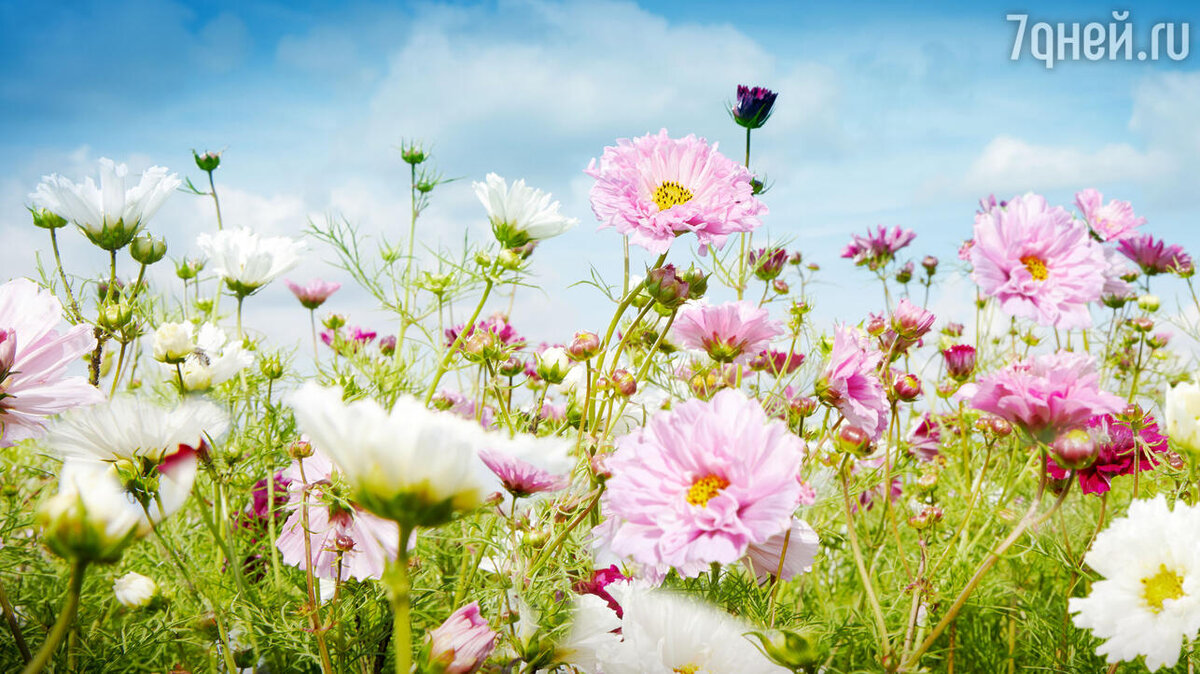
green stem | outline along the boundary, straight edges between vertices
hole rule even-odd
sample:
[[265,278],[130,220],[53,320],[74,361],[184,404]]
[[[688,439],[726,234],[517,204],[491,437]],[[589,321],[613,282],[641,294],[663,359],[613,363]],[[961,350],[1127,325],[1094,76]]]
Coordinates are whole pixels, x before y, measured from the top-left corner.
[[35,674],[42,671],[47,665],[74,621],[80,598],[81,589],[87,566],[87,561],[78,561],[73,564],[67,599],[52,630],[34,658],[22,669],[22,674]]
[[32,656],[25,640],[10,602],[2,584],[0,584],[0,609],[2,609],[4,616],[22,657],[23,662],[28,663]]
[[393,644],[395,651],[395,674],[410,674],[412,667],[412,641],[410,607],[410,579],[408,567],[408,541],[412,532],[412,527],[400,522],[399,531],[399,546],[396,564],[389,576],[389,584],[391,591],[391,602],[393,610]]
[[[436,391],[441,379],[444,375],[452,358],[462,343],[467,332],[472,330],[490,294],[494,284],[492,279],[488,278],[482,295],[473,313],[441,360],[431,384],[424,399],[425,406],[429,404]],[[397,350],[401,346],[397,344]]]
[[57,269],[71,308],[72,318],[73,322],[77,323],[82,322],[82,314],[77,303],[66,275],[61,259],[58,245],[57,243],[56,228],[49,229],[52,244],[52,248]]
[[[839,468],[841,479],[844,504],[844,511],[849,539],[855,563],[865,590],[867,599],[875,621],[878,634],[881,663],[890,659],[890,649],[887,626],[869,574],[864,563],[852,513],[849,491],[849,482],[847,462],[848,458],[842,462]],[[890,488],[885,484],[885,490]]]
[[242,312],[244,296],[238,292],[237,297],[236,324],[237,328],[237,334],[239,342],[243,342]]
[[213,198],[218,226],[219,231],[223,230],[223,222],[221,214],[219,199],[215,187],[212,171],[207,171],[210,185],[210,194]]

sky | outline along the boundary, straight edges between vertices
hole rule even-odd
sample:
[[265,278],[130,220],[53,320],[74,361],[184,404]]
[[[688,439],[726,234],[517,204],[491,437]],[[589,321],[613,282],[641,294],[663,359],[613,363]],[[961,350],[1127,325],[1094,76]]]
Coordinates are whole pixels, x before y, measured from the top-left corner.
[[[512,320],[535,340],[564,341],[576,330],[601,328],[608,312],[596,290],[575,284],[592,265],[615,283],[620,266],[621,240],[612,230],[597,231],[583,168],[609,144],[666,128],[674,137],[694,133],[740,158],[744,133],[726,113],[737,84],[758,84],[780,92],[775,114],[754,136],[752,168],[772,186],[762,198],[771,210],[755,240],[784,242],[823,267],[812,299],[820,319],[856,322],[883,303],[881,293],[862,291],[871,278],[837,256],[851,234],[881,223],[915,229],[912,258],[932,253],[951,266],[958,244],[969,236],[978,198],[1036,191],[1069,208],[1077,191],[1090,186],[1134,204],[1149,232],[1200,253],[1200,55],[1173,61],[1064,61],[1049,69],[1028,54],[1011,61],[1014,5],[931,1],[914,8],[895,3],[534,1],[385,3],[109,1],[105,2],[0,3],[0,157],[0,236],[18,255],[5,265],[4,277],[33,274],[38,257],[48,255],[47,235],[28,224],[28,196],[43,175],[95,176],[100,156],[128,163],[134,173],[157,164],[199,181],[191,150],[224,150],[216,178],[226,222],[273,235],[301,236],[309,222],[342,217],[370,236],[401,240],[408,229],[408,173],[397,147],[416,138],[432,148],[436,169],[457,181],[438,187],[419,227],[424,246],[450,248],[489,237],[485,214],[470,186],[491,171],[551,192],[580,227],[538,247],[532,269],[544,291],[522,291]],[[210,201],[179,192],[153,220],[149,229],[166,237],[171,258],[196,253],[195,234],[216,228]],[[248,301],[248,326],[277,340],[307,342],[307,316],[279,282]],[[1028,21],[1109,23],[1114,6],[1090,3],[1039,3]],[[1158,21],[1196,22],[1200,6],[1141,3],[1129,15],[1138,47]],[[395,328],[362,293],[347,288],[328,307],[385,332]],[[84,276],[100,273],[106,259],[74,232],[62,237],[67,269]],[[345,278],[329,264],[334,254],[312,240],[305,261],[289,278]],[[938,307],[967,312],[968,283],[959,280],[938,298]],[[165,263],[154,271],[157,283],[178,283]],[[1182,286],[1168,278],[1159,290],[1168,299]]]

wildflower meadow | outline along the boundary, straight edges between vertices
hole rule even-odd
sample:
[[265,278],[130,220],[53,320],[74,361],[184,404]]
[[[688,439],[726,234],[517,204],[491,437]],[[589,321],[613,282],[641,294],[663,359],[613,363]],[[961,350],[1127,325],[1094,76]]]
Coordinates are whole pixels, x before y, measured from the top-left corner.
[[[405,141],[393,158],[407,177],[405,227],[380,240],[343,218],[297,222],[290,236],[272,236],[221,216],[231,156],[182,149],[178,165],[135,172],[105,158],[80,175],[52,174],[24,188],[41,274],[0,284],[0,670],[15,672],[558,672],[605,673],[1194,671],[1200,624],[1200,307],[1187,242],[1163,241],[1139,206],[1079,184],[1074,203],[1055,204],[1037,193],[987,195],[961,204],[958,258],[927,255],[920,226],[893,222],[850,234],[840,258],[818,259],[769,233],[775,185],[755,168],[760,136],[792,92],[739,85],[724,112],[745,146],[718,146],[679,127],[613,140],[579,168],[592,213],[568,214],[552,195],[501,167],[469,179],[491,236],[434,244],[422,216],[446,191],[435,138]],[[514,301],[540,298],[538,270],[566,230],[588,229],[593,257],[573,267],[598,321],[560,325],[553,342],[535,343],[511,312]],[[306,328],[292,343],[270,339],[262,289],[287,287]],[[158,212],[169,199],[210,205],[207,228],[180,239],[162,237]],[[836,307],[832,324],[813,320],[827,275],[852,280],[870,311]],[[64,264],[60,244],[86,238],[99,275]],[[973,299],[947,309],[929,301],[952,278],[969,284]],[[338,306],[350,283],[379,309],[370,317],[347,315]],[[325,276],[298,277],[301,259],[326,260]]]

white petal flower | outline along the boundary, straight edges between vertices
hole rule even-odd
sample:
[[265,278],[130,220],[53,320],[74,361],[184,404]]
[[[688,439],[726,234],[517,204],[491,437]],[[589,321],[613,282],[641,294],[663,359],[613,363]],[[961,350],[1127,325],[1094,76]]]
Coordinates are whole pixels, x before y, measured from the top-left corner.
[[388,412],[372,399],[344,403],[341,390],[308,383],[290,398],[300,429],[309,436],[311,442],[340,468],[362,506],[383,517],[410,525],[433,526],[447,521],[454,511],[471,509],[482,503],[492,481],[477,452],[488,444],[490,436],[477,424],[448,413],[431,411],[415,398],[401,397]]
[[[820,539],[815,530],[804,520],[793,518],[790,529],[775,535],[760,544],[751,544],[747,550],[747,561],[761,584],[780,571],[780,559],[783,555],[783,566],[780,578],[786,582],[797,575],[810,571],[816,555],[820,548]],[[787,542],[786,554],[783,554],[785,538]]]
[[204,391],[227,381],[253,362],[253,355],[242,347],[241,343],[231,343],[221,329],[211,324],[203,324],[198,334],[195,347],[186,359],[181,368],[185,388],[189,391]]
[[517,247],[532,241],[539,241],[562,234],[578,224],[578,220],[559,214],[559,201],[551,202],[551,195],[527,186],[523,179],[513,182],[511,186],[502,177],[490,172],[486,178],[486,183],[473,183],[476,194],[488,213],[497,240],[507,248]]
[[1195,637],[1200,628],[1200,547],[1196,543],[1196,532],[1200,530],[1200,508],[1177,503],[1173,512],[1161,495],[1152,500],[1133,501],[1126,517],[1113,521],[1108,528],[1097,536],[1084,561],[1105,578],[1093,584],[1088,598],[1069,598],[1068,611],[1074,614],[1074,625],[1092,630],[1095,636],[1105,640],[1095,651],[1112,663],[1144,657],[1146,665],[1152,672],[1163,666],[1172,667],[1177,663],[1183,644]]
[[44,503],[39,510],[39,519],[44,530],[46,544],[57,554],[67,559],[106,562],[116,561],[126,545],[140,533],[141,516],[133,501],[108,466],[95,462],[67,461],[60,472],[58,492]]
[[142,608],[149,604],[158,592],[158,587],[152,579],[135,572],[130,572],[114,581],[113,588],[114,594],[118,602],[127,608]]
[[558,646],[556,655],[559,661],[569,664],[584,672],[600,672],[600,654],[608,655],[620,647],[621,636],[613,631],[622,628],[622,621],[603,599],[595,595],[586,594],[576,596],[571,619],[571,626],[565,639]]
[[261,237],[247,228],[220,231],[215,234],[202,233],[197,239],[197,244],[208,257],[211,268],[236,295],[245,296],[253,293],[296,265],[307,246],[303,242],[284,237]]
[[46,443],[60,455],[112,462],[140,459],[156,464],[178,451],[180,446],[198,447],[205,435],[216,437],[224,433],[229,423],[225,414],[211,402],[189,399],[170,410],[136,397],[122,396],[100,404],[72,410],[61,417],[49,433]]
[[182,363],[194,350],[196,346],[193,337],[193,327],[191,323],[183,322],[184,323],[165,322],[157,328],[154,335],[153,356],[158,361],[169,364],[175,364]]
[[770,662],[744,635],[752,627],[714,607],[672,592],[652,589],[639,582],[616,582],[606,587],[623,610],[620,642],[596,633],[607,625],[595,602],[580,602],[584,612],[576,611],[576,623],[560,651],[571,653],[570,663],[587,672],[610,674],[671,674],[678,672],[733,674],[783,673],[788,671]]
[[148,219],[152,217],[181,182],[175,173],[168,175],[167,168],[155,166],[148,169],[142,174],[138,184],[127,188],[128,168],[123,164],[115,164],[111,159],[101,158],[100,163],[100,183],[99,188],[90,177],[79,185],[57,174],[44,177],[34,193],[29,195],[35,206],[44,208],[79,225],[91,241],[105,250],[117,250],[130,243]]
[[1200,451],[1200,384],[1190,383],[1182,383],[1168,390],[1165,397],[1164,412],[1166,431],[1171,440],[1184,448],[1194,451]]

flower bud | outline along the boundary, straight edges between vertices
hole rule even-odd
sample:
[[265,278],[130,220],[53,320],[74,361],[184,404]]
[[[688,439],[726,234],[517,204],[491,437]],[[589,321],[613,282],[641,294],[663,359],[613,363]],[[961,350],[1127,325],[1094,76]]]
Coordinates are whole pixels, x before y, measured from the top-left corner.
[[1130,297],[1126,295],[1116,294],[1102,295],[1101,301],[1106,307],[1114,309],[1119,309],[1125,306],[1129,302]]
[[276,380],[282,377],[284,372],[284,367],[278,355],[274,354],[270,356],[265,356],[260,359],[259,363],[260,373],[269,380]]
[[807,418],[816,412],[818,404],[814,399],[807,397],[800,397],[789,401],[788,406],[790,412],[800,418]]
[[955,345],[941,352],[945,362],[947,375],[958,382],[965,382],[972,376],[976,366],[976,349],[968,345]]
[[1053,453],[1055,461],[1063,468],[1079,470],[1090,466],[1096,458],[1097,449],[1093,440],[1087,432],[1081,429],[1074,429],[1061,434],[1051,443],[1050,447]]
[[964,327],[963,324],[954,322],[949,322],[943,325],[941,333],[949,337],[961,337],[964,331]]
[[520,359],[515,356],[510,356],[497,367],[497,371],[500,375],[508,377],[513,377],[525,371],[525,363]]
[[160,238],[154,238],[147,234],[137,236],[131,243],[130,248],[131,257],[137,262],[143,265],[152,265],[159,261],[165,256],[167,249],[165,241]]
[[221,160],[221,152],[215,152],[207,151],[202,154],[197,153],[193,150],[194,159],[197,166],[200,170],[210,173],[219,167]]
[[38,513],[38,519],[43,529],[45,545],[54,553],[70,561],[110,563],[117,561],[124,549],[139,533],[140,518],[136,509],[132,508],[125,490],[107,467],[81,467],[65,468],[60,476],[59,491],[43,503]]
[[430,647],[429,662],[431,671],[440,671],[449,674],[464,674],[476,671],[484,663],[495,648],[498,635],[481,616],[477,602],[473,602],[454,612],[442,625],[430,632]]
[[624,369],[617,369],[612,372],[610,380],[613,388],[618,394],[624,397],[629,397],[636,393],[637,387],[637,382],[631,373]]
[[106,305],[100,313],[98,319],[98,324],[103,328],[111,332],[119,332],[129,323],[132,318],[132,309],[126,302],[116,302]]
[[754,129],[761,128],[771,116],[778,93],[764,87],[755,86],[737,85],[737,100],[731,108],[731,114],[736,124],[747,129]]
[[902,284],[906,284],[911,281],[914,273],[914,265],[911,261],[907,262],[896,272],[895,277],[897,281]]
[[205,265],[204,260],[196,260],[185,258],[176,263],[176,274],[179,279],[187,281],[195,278]]
[[887,324],[882,316],[872,315],[865,325],[866,332],[872,336],[877,337],[883,334],[887,328]]
[[135,572],[130,572],[114,581],[113,588],[115,597],[120,604],[126,608],[133,609],[147,607],[158,594],[158,587],[152,579]]
[[897,380],[893,388],[894,393],[897,399],[904,402],[911,402],[917,399],[921,394],[922,388],[920,379],[914,374],[909,373]]
[[330,313],[323,318],[322,323],[326,329],[335,331],[346,325],[346,320],[344,316],[340,314]]
[[782,279],[775,279],[772,283],[771,287],[776,294],[785,295],[790,291],[790,286]]
[[52,230],[65,226],[67,222],[64,218],[44,208],[35,208],[30,210],[34,225],[40,228]]
[[552,347],[545,350],[538,358],[537,375],[550,384],[561,384],[572,364],[565,350],[558,347]]
[[1129,323],[1134,330],[1143,333],[1147,333],[1154,329],[1154,321],[1146,317],[1137,317],[1139,318],[1130,319]]
[[772,662],[788,671],[799,672],[813,671],[823,661],[823,655],[819,646],[819,641],[806,633],[783,628],[777,635],[769,637],[761,632],[751,632],[746,636],[753,636],[759,641],[754,645]]
[[990,417],[988,422],[990,431],[997,437],[1001,438],[1009,436],[1012,432],[1012,426],[1007,420],[997,417]]
[[871,445],[871,440],[869,436],[863,429],[849,425],[842,425],[835,439],[835,445],[839,451],[859,457],[863,457],[870,453]]
[[648,271],[644,284],[644,288],[649,297],[666,308],[675,309],[689,298],[689,284],[678,276],[673,265],[668,264]]
[[572,342],[567,348],[567,353],[570,358],[577,362],[583,362],[593,357],[598,353],[600,346],[600,341],[598,335],[592,332],[581,331],[576,333]]
[[941,508],[934,506],[926,506],[922,511],[908,519],[908,524],[913,528],[919,531],[925,529],[941,520],[944,514]]
[[308,440],[302,437],[293,442],[289,447],[288,452],[290,457],[297,460],[308,458],[313,455],[314,450]]
[[749,263],[756,277],[763,281],[772,281],[779,276],[788,260],[787,252],[781,248],[763,248],[750,252]]
[[405,163],[415,166],[423,163],[429,159],[430,155],[422,146],[418,141],[412,141],[403,144],[400,149],[402,159]]
[[923,258],[921,263],[928,276],[934,276],[936,272],[939,262],[938,258],[934,256],[928,255]]
[[383,356],[392,356],[395,352],[397,344],[397,339],[396,335],[385,335],[379,339],[378,344],[380,351]]
[[701,269],[691,266],[679,276],[688,286],[688,299],[694,300],[703,297],[707,291],[708,285],[708,277]]
[[1160,305],[1160,299],[1155,295],[1147,293],[1139,296],[1137,299],[1137,304],[1140,309],[1149,313],[1157,311]]

